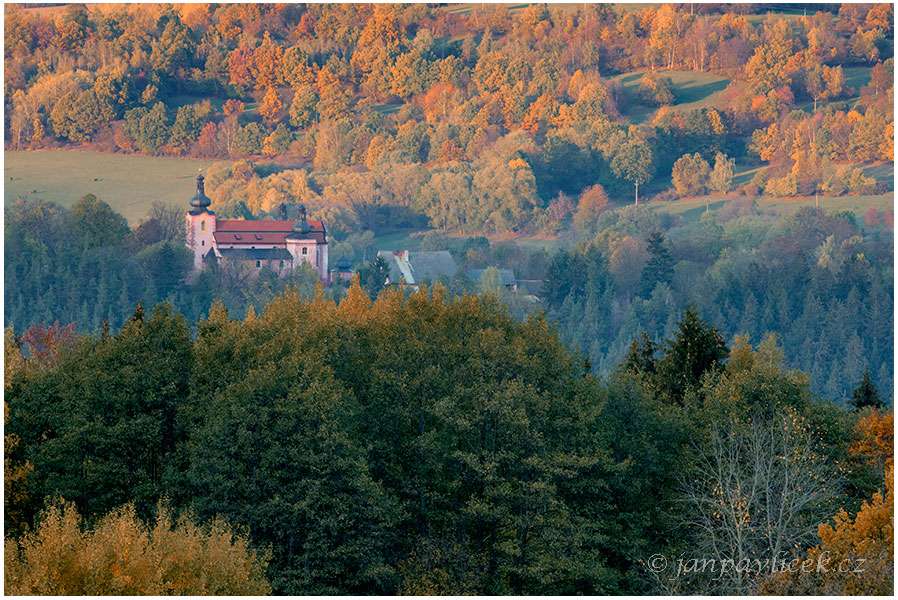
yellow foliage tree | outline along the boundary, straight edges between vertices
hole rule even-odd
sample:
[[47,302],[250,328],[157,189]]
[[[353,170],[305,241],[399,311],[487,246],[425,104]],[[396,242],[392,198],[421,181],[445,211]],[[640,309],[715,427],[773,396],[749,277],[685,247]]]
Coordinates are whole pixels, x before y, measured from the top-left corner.
[[33,121],[33,135],[31,136],[31,140],[34,145],[39,145],[44,137],[45,133],[44,127],[39,118],[35,118]]
[[234,533],[227,523],[218,519],[206,526],[197,526],[189,516],[182,516],[175,521],[166,507],[160,502],[156,523],[151,528],[137,518],[133,504],[121,507],[100,520],[92,531],[83,529],[82,521],[73,503],[57,501],[44,512],[39,527],[17,539],[6,539],[5,544],[5,592],[14,595],[262,595],[270,593],[271,589],[265,577],[269,555],[250,550],[246,536]]
[[253,52],[251,71],[254,80],[253,84],[256,89],[268,88],[270,90],[273,86],[283,82],[281,76],[281,65],[283,61],[284,53],[283,48],[273,43],[267,30],[262,43]]
[[874,409],[871,413],[859,419],[855,431],[859,436],[848,450],[853,457],[866,461],[883,472],[894,465],[894,413],[881,414]]
[[348,114],[348,110],[352,99],[352,95],[341,83],[338,76],[332,72],[327,66],[320,68],[317,77],[317,89],[319,96],[318,112],[324,119],[334,119]]

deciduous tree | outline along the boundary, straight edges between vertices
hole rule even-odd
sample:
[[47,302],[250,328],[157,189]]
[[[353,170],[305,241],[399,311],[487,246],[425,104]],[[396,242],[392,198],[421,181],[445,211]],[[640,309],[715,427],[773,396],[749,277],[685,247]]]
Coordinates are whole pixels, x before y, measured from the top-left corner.
[[170,508],[160,502],[154,524],[146,525],[137,515],[132,504],[113,510],[88,530],[73,503],[56,501],[44,511],[35,530],[24,534],[20,539],[5,539],[5,588],[10,594],[34,595],[264,595],[272,591],[265,576],[268,559],[266,553],[250,549],[248,538],[217,517],[207,525],[199,525],[187,514],[175,519]]
[[687,154],[682,156],[674,163],[672,171],[672,181],[675,188],[680,196],[698,195],[705,192],[710,172],[710,168],[707,162],[702,158],[700,154],[696,153],[692,155]]
[[620,146],[611,162],[612,170],[618,178],[625,179],[634,184],[635,188],[635,204],[638,205],[638,191],[639,185],[649,182],[654,174],[655,167],[653,153],[649,144],[638,136],[630,134],[625,143]]

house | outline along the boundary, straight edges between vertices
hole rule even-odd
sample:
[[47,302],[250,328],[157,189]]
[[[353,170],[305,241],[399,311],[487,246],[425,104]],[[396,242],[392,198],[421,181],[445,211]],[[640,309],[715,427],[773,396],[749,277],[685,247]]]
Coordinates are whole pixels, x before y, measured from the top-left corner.
[[[506,289],[513,291],[517,291],[517,281],[513,270],[509,269],[498,269],[499,275],[502,283]],[[467,277],[478,283],[486,269],[469,269],[466,273]]]
[[194,256],[194,270],[201,270],[205,263],[241,262],[258,271],[265,266],[269,267],[281,276],[288,274],[305,262],[309,263],[316,271],[322,283],[326,285],[330,282],[331,272],[328,268],[328,243],[326,227],[323,221],[306,219],[305,209],[301,204],[299,220],[267,220],[217,219],[215,213],[208,209],[212,201],[204,194],[204,178],[201,174],[197,178],[196,194],[190,201],[190,208],[185,215],[186,244]]
[[378,256],[384,258],[389,266],[389,274],[386,284],[396,284],[402,282],[416,290],[421,283],[435,283],[442,277],[453,278],[457,272],[458,267],[452,255],[447,251],[413,252],[406,251],[378,252]]

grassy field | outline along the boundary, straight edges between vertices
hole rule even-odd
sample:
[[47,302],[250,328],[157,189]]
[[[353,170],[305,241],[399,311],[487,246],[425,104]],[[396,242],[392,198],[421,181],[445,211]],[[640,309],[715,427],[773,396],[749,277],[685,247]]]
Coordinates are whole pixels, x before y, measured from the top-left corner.
[[152,203],[157,200],[185,205],[195,192],[195,177],[212,165],[213,161],[121,155],[74,151],[4,152],[4,202],[12,202],[18,197],[36,197],[70,207],[83,195],[93,193],[133,223],[144,217]]
[[[881,211],[893,209],[894,197],[892,193],[878,195],[830,197],[823,196],[819,197],[819,206],[829,213],[833,212],[850,211],[855,215],[858,225],[864,228],[864,220],[867,210],[873,205]],[[720,210],[729,199],[718,195],[679,200],[671,202],[651,202],[645,205],[651,210],[663,213],[682,216],[687,222],[698,221],[706,209],[706,200],[711,211]],[[572,245],[569,232],[555,240],[539,236],[486,236],[493,245],[511,242],[532,252],[543,249],[551,254]],[[398,250],[419,251],[424,231],[410,230],[396,230],[374,237],[378,250],[387,252]],[[804,206],[815,206],[815,198],[777,199],[766,197],[758,197],[757,202],[758,209],[764,212],[781,216],[792,215]],[[450,236],[451,249],[458,251],[469,235]]]
[[[478,7],[482,7],[487,5],[480,3],[457,3],[455,4],[448,4],[441,7],[444,11],[452,14],[467,15],[474,9]],[[520,4],[502,4],[513,16],[519,14],[533,3],[522,3]],[[566,12],[571,11],[576,11],[579,4],[574,3],[554,3],[549,5],[550,10],[559,9]]]
[[[689,71],[660,71],[661,76],[670,78],[673,83],[675,102],[674,107],[680,110],[690,110],[716,106],[720,105],[720,97],[723,91],[729,84],[730,80],[715,74]],[[648,107],[635,103],[640,81],[646,71],[638,71],[613,76],[608,79],[620,82],[627,93],[631,104],[625,115],[633,124],[639,124],[652,119],[658,107]]]
[[[858,224],[863,226],[865,213],[873,205],[881,211],[893,209],[894,194],[889,193],[878,195],[829,197],[819,196],[819,207],[829,212],[851,211],[855,214]],[[674,215],[681,215],[689,221],[700,219],[706,208],[706,201],[710,200],[709,206],[712,211],[722,208],[727,200],[721,196],[713,196],[680,200],[667,203],[651,203],[646,206],[653,210]],[[757,199],[757,207],[762,211],[780,215],[792,215],[804,206],[814,206],[816,202],[815,198],[777,199],[766,197],[761,197]]]

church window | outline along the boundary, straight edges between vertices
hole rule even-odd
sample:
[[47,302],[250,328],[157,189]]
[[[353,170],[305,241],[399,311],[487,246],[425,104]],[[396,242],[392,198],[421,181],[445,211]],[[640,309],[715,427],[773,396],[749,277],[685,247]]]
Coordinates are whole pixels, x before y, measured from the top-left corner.
[[204,246],[205,244],[205,240],[202,240],[201,242],[201,246]]
[[258,260],[256,262],[256,266],[258,269],[261,265],[261,262],[262,261]]
[[201,223],[201,231],[205,231],[206,229],[206,224],[205,220],[202,220]]
[[280,260],[279,263],[279,268],[281,268],[282,269],[284,265],[284,261],[282,260]]
[[304,247],[302,249],[302,255],[307,255],[308,253],[308,248]]

